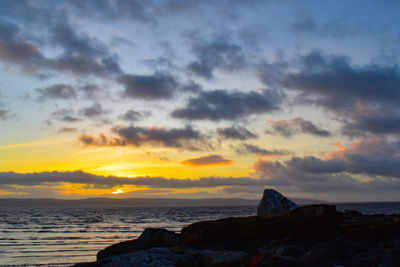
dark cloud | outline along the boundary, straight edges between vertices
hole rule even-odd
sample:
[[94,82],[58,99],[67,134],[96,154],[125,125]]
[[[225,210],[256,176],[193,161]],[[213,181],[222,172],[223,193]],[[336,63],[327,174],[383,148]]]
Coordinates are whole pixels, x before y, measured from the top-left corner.
[[137,45],[132,41],[122,37],[113,37],[111,41],[110,45],[114,47],[115,46],[125,45],[126,46],[134,47]]
[[230,165],[234,163],[232,162],[234,161],[223,158],[223,156],[214,154],[212,155],[189,159],[182,161],[182,164],[192,166],[201,166],[220,165]]
[[197,10],[202,7],[200,6],[209,4],[210,1],[206,0],[202,1],[197,1],[177,0],[168,0],[170,1],[165,1],[162,5],[158,7],[158,13],[163,14],[168,14],[173,15],[179,13],[184,13]]
[[285,120],[281,120],[277,121],[269,120],[268,122],[271,126],[273,130],[272,131],[268,130],[266,130],[266,133],[271,134],[278,134],[287,138],[291,137],[293,133],[292,134],[292,129],[288,122]]
[[299,117],[292,119],[292,123],[296,125],[300,128],[301,132],[304,133],[310,134],[316,136],[324,137],[328,137],[332,135],[331,134],[329,131],[322,129],[318,127],[310,121],[305,120]]
[[18,8],[16,8],[15,1],[11,0],[0,1],[0,16],[5,19],[16,20],[20,21],[24,23],[30,23],[31,26],[38,26],[49,25],[55,21],[65,18],[65,15],[60,14],[58,9],[59,5],[54,5],[54,3],[50,2],[38,4],[29,0],[22,0],[18,1]]
[[[103,20],[115,20],[126,19],[145,24],[153,27],[159,25],[161,20],[166,19],[174,18],[182,16],[189,16],[189,18],[197,17],[200,12],[206,12],[211,16],[223,16],[231,20],[239,17],[245,8],[251,9],[275,1],[250,1],[245,4],[235,0],[221,1],[218,2],[206,0],[200,1],[174,0],[158,1],[150,0],[146,1],[132,0],[88,0],[84,1],[72,0],[61,6],[63,7],[66,5],[71,8],[80,16],[93,17]],[[203,15],[201,18],[204,19]]]
[[46,99],[63,99],[65,100],[70,99],[74,99],[78,96],[77,95],[75,88],[69,85],[63,84],[57,84],[43,88],[37,88],[36,90],[39,95],[39,99],[43,100]]
[[[38,45],[31,41],[26,40],[19,34],[20,30],[16,25],[0,21],[0,36],[4,38],[0,38],[0,61],[11,63],[20,67],[21,72],[32,74],[41,77],[46,77],[53,73],[64,72],[78,76],[88,76],[92,75],[102,77],[108,77],[122,73],[115,56],[111,56],[105,51],[100,54],[100,49],[90,46],[89,39],[79,39],[77,35],[73,32],[69,33],[69,37],[67,33],[60,33],[60,36],[54,38],[64,49],[64,53],[51,58],[45,56]],[[65,26],[64,32],[73,30]],[[72,53],[73,49],[80,52],[81,53]],[[67,43],[59,43],[63,41]]]
[[[130,185],[143,186],[153,188],[208,188],[225,187],[226,190],[233,189],[236,193],[251,191],[258,194],[261,188],[268,186],[273,186],[276,188],[282,188],[291,191],[311,192],[315,194],[326,192],[335,194],[339,193],[364,194],[379,193],[400,192],[400,183],[398,179],[394,180],[374,180],[365,182],[361,182],[347,175],[340,175],[332,176],[319,174],[315,175],[300,173],[296,174],[287,169],[281,164],[277,162],[259,161],[255,166],[259,171],[264,170],[264,174],[272,171],[274,177],[262,178],[238,177],[239,178],[227,177],[204,177],[196,179],[182,179],[158,177],[128,177],[100,176],[82,172],[83,171],[65,172],[50,172],[30,173],[0,172],[0,184],[4,187],[17,185],[23,189],[39,185],[54,186],[64,183],[85,184],[87,188],[111,188],[115,186]],[[259,190],[253,191],[256,187]]]
[[124,87],[124,96],[132,98],[135,98],[147,100],[152,100],[167,99],[171,98],[179,87],[179,83],[175,77],[168,73],[157,72],[152,75],[128,75],[128,74],[121,76],[118,80]]
[[255,138],[257,138],[257,135],[253,133],[242,127],[238,126],[231,126],[233,127],[219,128],[217,130],[218,135],[222,137],[227,139],[242,140],[242,141],[245,140]]
[[136,121],[142,120],[142,119],[151,115],[151,112],[147,111],[137,111],[132,109],[128,109],[124,114],[122,114],[119,118],[125,121],[135,122]]
[[290,28],[294,33],[301,34],[310,34],[314,35],[318,37],[325,37],[346,38],[353,37],[362,33],[371,32],[377,30],[376,24],[369,27],[365,27],[365,22],[359,22],[358,24],[354,24],[348,16],[341,16],[334,18],[332,18],[326,21],[318,23],[312,18],[308,16],[303,16],[294,21],[290,26]]
[[192,46],[192,50],[197,59],[189,63],[187,67],[192,73],[196,75],[204,78],[209,79],[213,78],[213,73],[214,69],[221,69],[227,71],[241,70],[245,66],[246,62],[241,48],[239,45],[233,44],[225,40],[218,40],[210,42],[201,42],[197,40]]
[[284,162],[260,160],[254,164],[255,170],[263,177],[269,177],[271,182],[278,184],[291,184],[301,190],[321,190],[325,192],[330,191],[342,191],[373,190],[390,189],[390,185],[398,186],[396,190],[400,190],[400,159],[399,155],[400,147],[400,142],[387,139],[383,139],[376,137],[371,137],[354,142],[349,149],[338,144],[338,150],[327,153],[321,158],[313,156],[299,157],[295,157]]
[[295,73],[288,73],[282,82],[282,85],[289,89],[294,90],[301,93],[303,97],[325,108],[336,111],[349,108],[353,108],[357,101],[379,104],[383,102],[390,103],[398,103],[400,99],[400,74],[397,66],[389,66],[369,65],[361,67],[355,67],[351,66],[347,58],[338,56],[325,56],[321,52],[315,51],[301,58],[302,62],[302,68]]
[[322,137],[328,137],[332,134],[328,131],[320,128],[314,124],[310,121],[305,120],[299,117],[288,120],[280,120],[276,121],[270,120],[268,121],[273,131],[267,130],[266,133],[274,134],[278,134],[287,138],[288,138],[297,133],[311,134],[312,135]]
[[282,54],[283,53],[277,53],[275,57],[275,60],[271,62],[264,61],[257,66],[258,68],[258,75],[261,81],[265,84],[270,88],[272,88],[276,89],[281,88],[281,83],[284,76],[290,64],[284,58]]
[[136,0],[116,0],[115,5],[119,11],[123,14],[125,14],[131,18],[131,19],[139,21],[149,21],[154,19],[151,14],[150,8],[152,7],[152,1],[149,1],[149,3],[146,3],[142,1]]
[[103,93],[104,89],[104,88],[96,84],[86,84],[80,87],[80,88],[84,93],[85,96],[90,99],[93,99],[97,97]]
[[202,62],[192,62],[187,66],[190,71],[195,74],[199,76],[201,76],[205,78],[210,79],[213,77],[213,72],[212,74],[213,68],[212,66]]
[[281,82],[283,86],[299,93],[298,98],[304,103],[314,103],[329,111],[334,112],[344,123],[343,133],[351,136],[360,135],[370,132],[375,134],[390,133],[397,133],[398,129],[397,124],[393,123],[399,120],[400,111],[399,107],[400,99],[400,74],[398,66],[387,66],[373,65],[359,66],[355,67],[350,64],[348,59],[344,57],[334,56],[327,56],[317,51],[315,51],[301,58],[302,68],[295,73],[288,73]]
[[347,121],[342,129],[342,134],[353,137],[365,136],[369,133],[373,133],[378,135],[387,134],[398,134],[400,131],[400,113],[395,110],[391,109],[392,114],[383,115],[376,112],[368,115],[354,114],[352,121]]
[[61,121],[70,123],[82,121],[82,119],[74,115],[75,112],[71,109],[60,109],[51,113],[52,116],[58,120]]
[[[283,163],[276,161],[261,160],[261,159],[254,164],[254,168],[257,174],[262,178],[268,177],[268,186],[290,188],[294,191],[318,193],[358,192],[362,191],[362,183],[358,181],[351,176],[345,173],[329,174],[319,174],[302,172],[289,168]],[[370,191],[374,186],[368,185]]]
[[0,92],[0,120],[6,121],[7,120],[11,119],[15,117],[15,114],[12,114],[8,108],[7,109],[6,104],[1,101],[2,99],[1,90]]
[[154,188],[187,188],[204,187],[233,186],[245,186],[253,185],[264,186],[266,181],[262,179],[256,179],[245,177],[231,178],[233,177],[207,177],[195,179],[183,179],[156,177],[140,177],[132,178],[107,176],[109,177],[99,176],[79,171],[71,172],[53,172],[47,172],[23,174],[12,172],[0,172],[0,185],[13,185],[30,186],[48,184],[71,183],[76,183],[89,185],[94,185],[97,187],[112,187],[118,185],[127,185],[148,186]]
[[89,107],[81,109],[80,112],[80,113],[89,118],[93,118],[110,113],[110,111],[102,108],[101,104],[97,103],[95,103],[95,104]]
[[[335,173],[326,173],[304,172],[298,170],[287,166],[278,162],[273,162],[264,160],[260,160],[254,165],[256,172],[262,177],[268,177],[267,182],[268,186],[286,188],[290,188],[291,191],[302,192],[310,192],[315,194],[319,194],[323,193],[328,194],[341,194],[345,193],[354,194],[360,194],[365,197],[365,194],[378,194],[382,198],[382,194],[386,194],[400,191],[400,183],[398,179],[384,178],[374,178],[366,180],[360,180],[355,174],[354,176],[345,172]],[[361,199],[366,199],[362,197]]]
[[24,40],[19,37],[20,29],[16,24],[14,24],[1,20],[0,20],[0,61],[20,65],[23,72],[33,73],[37,73],[36,68],[38,65],[42,65],[45,59],[41,53],[36,45],[30,42]]
[[124,126],[117,126],[112,128],[112,132],[118,135],[118,137],[107,137],[103,134],[101,134],[97,137],[86,135],[81,136],[79,139],[82,143],[86,145],[109,146],[121,146],[130,145],[138,147],[145,145],[167,147],[191,150],[200,150],[205,149],[208,145],[204,139],[204,136],[198,131],[189,126],[182,128],[173,128],[169,129],[152,127],[150,128],[146,128],[131,126],[126,127]]
[[92,39],[87,36],[83,34],[78,34],[71,25],[65,23],[56,25],[51,31],[52,37],[52,42],[56,45],[60,46],[64,49],[65,53],[85,55],[107,55],[107,50],[103,44],[96,40]]
[[299,117],[297,117],[289,120],[281,120],[277,121],[269,120],[268,122],[273,130],[271,131],[267,130],[266,133],[274,134],[278,134],[287,138],[288,138],[297,133],[310,134],[315,136],[324,137],[328,137],[332,134],[328,131],[320,128],[314,124],[310,121],[305,120]]
[[276,157],[290,156],[294,154],[287,151],[279,150],[269,150],[250,144],[244,143],[242,144],[236,148],[236,151],[240,154],[249,154],[247,153],[258,155],[256,156]]
[[0,40],[12,40],[16,37],[20,30],[18,26],[9,22],[2,20],[0,20]]
[[184,92],[195,93],[201,92],[203,89],[203,87],[198,83],[191,80],[181,86],[181,90]]
[[62,127],[64,128],[60,128],[57,132],[58,133],[73,133],[77,132],[77,128],[67,127]]
[[144,144],[150,144],[162,146],[169,147],[183,148],[196,150],[198,148],[195,143],[197,141],[203,141],[203,135],[198,131],[187,125],[185,128],[174,128],[168,129],[152,127],[153,128],[144,128],[129,126],[131,127],[119,127],[114,127],[113,132],[124,138],[128,143],[137,146]]
[[313,173],[341,173],[345,171],[345,167],[346,165],[344,161],[339,159],[330,159],[324,160],[317,158],[313,156],[307,156],[302,158],[294,157],[290,160],[285,163],[287,167],[299,170],[299,171]]
[[192,97],[184,108],[174,110],[172,113],[172,117],[191,120],[210,120],[214,121],[238,119],[250,115],[271,112],[279,110],[283,97],[281,94],[275,91],[271,91],[265,90],[261,92],[252,91],[246,93],[237,91],[217,90],[210,91],[202,91],[198,96]]
[[112,137],[108,137],[104,134],[100,134],[97,136],[98,137],[85,134],[82,135],[78,137],[78,139],[82,144],[89,146],[126,146],[127,144],[126,140],[125,140],[121,138]]
[[9,114],[10,114],[8,110],[4,109],[0,109],[0,119],[3,120],[7,120],[9,118]]
[[76,122],[82,121],[82,119],[78,117],[74,117],[69,115],[64,115],[66,116],[62,116],[57,119],[64,122],[71,122],[69,123]]
[[308,17],[302,17],[298,19],[291,24],[291,28],[294,32],[298,33],[299,32],[314,32],[318,31],[318,26],[314,20],[312,18]]
[[46,69],[53,69],[58,71],[65,72],[78,76],[97,76],[101,78],[113,77],[114,76],[122,73],[118,62],[116,58],[112,56],[110,56],[99,58],[93,57],[89,55],[82,55],[64,54],[54,59],[47,59],[43,63],[42,67]]

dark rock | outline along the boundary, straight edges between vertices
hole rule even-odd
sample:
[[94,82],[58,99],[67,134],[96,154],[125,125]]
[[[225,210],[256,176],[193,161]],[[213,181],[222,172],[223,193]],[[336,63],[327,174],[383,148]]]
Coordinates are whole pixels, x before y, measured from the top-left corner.
[[363,251],[361,247],[355,242],[342,240],[334,240],[326,244],[326,248],[334,252],[333,258],[337,259],[338,260],[342,260],[346,261],[351,259],[353,256],[355,254]]
[[301,256],[306,252],[304,246],[297,246],[283,245],[279,247],[278,247],[275,252],[275,255],[280,256],[288,257],[297,258]]
[[[220,251],[204,250],[202,251],[197,251],[196,253],[204,256],[211,260],[211,265],[204,265],[205,267],[208,266],[231,267],[249,266],[249,258],[248,254],[240,251]],[[190,266],[194,266],[192,265],[187,265]]]
[[277,266],[282,267],[299,267],[306,266],[299,260],[294,258],[281,256],[273,256],[268,263],[269,264],[264,266],[269,266],[273,267]]
[[197,267],[212,266],[212,260],[208,257],[203,254],[199,253],[191,253],[193,254],[189,254],[189,256],[185,257],[183,257],[176,262],[175,267]]
[[257,215],[260,216],[283,213],[293,209],[297,208],[297,205],[295,203],[288,199],[278,192],[272,189],[265,189],[263,195],[263,196],[257,208]]
[[132,266],[139,267],[162,266],[169,267],[173,267],[177,259],[176,253],[170,253],[169,248],[165,247],[157,247],[146,250],[142,250],[134,251],[120,255],[112,256],[103,259],[98,261],[102,267],[112,267],[116,266],[121,267],[128,267]]
[[381,262],[380,266],[383,267],[387,267],[400,266],[400,255],[393,254],[389,253],[384,253],[381,258]]
[[348,266],[355,267],[375,267],[379,266],[380,262],[380,257],[376,255],[361,255],[363,256],[357,255],[358,256],[354,257]]
[[167,230],[160,228],[146,228],[142,234],[138,239],[138,240],[141,244],[142,245],[146,247],[169,247],[178,246],[179,244],[179,240],[178,236],[175,232]]
[[354,210],[346,210],[343,212],[344,220],[347,222],[362,222],[373,221],[384,220],[394,218],[398,216],[394,214],[389,215],[381,214],[362,214],[361,212]]
[[[246,244],[253,243],[258,245],[268,240],[290,238],[294,239],[313,240],[330,239],[337,236],[336,224],[341,220],[341,214],[336,212],[335,206],[331,205],[313,205],[298,208],[287,213],[270,216],[258,216],[229,218],[212,221],[205,221],[192,224],[182,229],[180,237],[183,244],[200,248],[212,248],[224,245],[228,250],[230,244]],[[233,247],[230,249],[242,249],[239,247]]]
[[216,266],[222,267],[227,266],[375,266],[400,266],[400,216],[390,215],[365,215],[355,211],[338,212],[334,205],[311,205],[297,208],[284,213],[265,216],[235,217],[218,220],[198,222],[183,228],[180,234],[162,229],[146,229],[138,239],[115,244],[99,252],[95,263],[84,263],[75,266],[89,267],[104,266],[140,266],[144,267],[155,266],[176,266],[180,267],[191,266],[197,267]]
[[387,249],[386,248],[386,253],[392,254],[395,255],[400,256],[400,246],[396,246],[396,243],[393,243],[393,246],[391,248]]
[[326,266],[333,263],[332,261],[335,260],[334,255],[335,257],[335,252],[329,249],[322,247],[315,247],[301,257],[301,261],[307,266]]
[[356,222],[344,224],[341,230],[344,232],[347,237],[353,240],[375,240],[377,241],[386,239],[392,237],[396,237],[400,236],[400,217],[394,217],[390,216],[388,217],[380,218],[376,220],[363,220],[359,222]]
[[123,242],[112,245],[104,249],[99,251],[97,255],[97,259],[100,260],[107,257],[123,254],[131,251],[140,250],[146,249],[154,247],[170,247],[179,245],[179,240],[178,236],[175,232],[159,228],[146,228],[140,237],[137,239]]
[[167,267],[207,267],[211,266],[220,267],[232,267],[249,266],[249,258],[246,253],[238,251],[222,251],[200,250],[186,249],[188,250],[177,250],[173,248],[163,247],[155,247],[150,249],[135,251],[121,255],[109,257],[99,261],[100,266],[109,267],[117,266],[120,267],[130,266],[141,267],[156,267],[160,266]]

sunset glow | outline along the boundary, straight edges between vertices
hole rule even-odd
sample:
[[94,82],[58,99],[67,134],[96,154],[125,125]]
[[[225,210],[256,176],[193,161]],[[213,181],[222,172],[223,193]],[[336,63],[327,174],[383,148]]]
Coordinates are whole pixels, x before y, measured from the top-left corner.
[[119,188],[115,191],[111,193],[114,194],[120,194],[125,192],[121,189]]
[[89,197],[138,198],[166,197],[173,198],[237,198],[258,199],[265,187],[272,187],[289,196],[337,201],[370,201],[400,200],[400,92],[399,21],[400,5],[395,1],[248,1],[127,1],[117,0],[95,1],[19,1],[3,0],[0,6],[0,196],[14,198],[85,198]]

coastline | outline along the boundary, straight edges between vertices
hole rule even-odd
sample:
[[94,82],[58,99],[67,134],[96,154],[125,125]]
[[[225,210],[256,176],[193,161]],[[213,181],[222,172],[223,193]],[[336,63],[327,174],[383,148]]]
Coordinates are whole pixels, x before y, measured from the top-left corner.
[[[123,207],[107,208],[67,208],[63,207],[57,208],[3,208],[3,222],[4,238],[1,242],[7,254],[3,254],[1,266],[70,266],[76,263],[95,261],[95,256],[98,251],[113,244],[137,238],[148,227],[159,227],[174,231],[178,233],[186,226],[199,221],[220,219],[232,216],[239,217],[253,216],[256,210],[255,206],[244,207],[164,208],[127,208]],[[341,211],[347,209],[366,210],[368,214],[379,213],[399,213],[400,207],[399,202],[384,203],[379,201],[374,203],[359,203],[337,204],[337,209]],[[84,250],[88,252],[85,257],[78,257],[74,255],[83,255]],[[79,236],[79,239],[69,239],[68,236]],[[63,225],[69,225],[68,229],[62,229]],[[73,247],[74,251],[67,251],[68,247]],[[37,254],[38,258],[31,258]],[[149,218],[144,221],[140,218]],[[121,222],[118,218],[124,218]],[[57,243],[61,246],[53,246]],[[66,230],[70,233],[62,232]],[[60,213],[64,216],[59,217]],[[37,245],[39,241],[41,245]]]
[[341,265],[364,266],[369,264],[373,266],[391,266],[387,263],[400,261],[400,215],[366,215],[356,211],[349,211],[343,212],[337,211],[334,205],[321,204],[300,207],[286,213],[266,216],[234,217],[217,220],[196,222],[183,228],[181,232],[177,233],[163,229],[146,229],[138,239],[115,244],[98,252],[96,262],[75,264],[74,266],[153,266],[145,259],[161,264],[160,266],[280,266]]

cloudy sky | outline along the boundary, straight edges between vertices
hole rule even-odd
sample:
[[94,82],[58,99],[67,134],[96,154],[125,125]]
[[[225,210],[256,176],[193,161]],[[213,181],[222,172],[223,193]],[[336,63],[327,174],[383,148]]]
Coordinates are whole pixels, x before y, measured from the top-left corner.
[[0,9],[0,197],[82,198],[89,197],[164,197],[198,198],[225,197],[259,198],[265,187],[272,187],[290,196],[339,201],[373,201],[400,200],[400,39],[400,2],[392,0],[329,1],[309,0],[254,0],[250,1],[228,0],[213,1],[187,0],[59,0],[1,0]]

